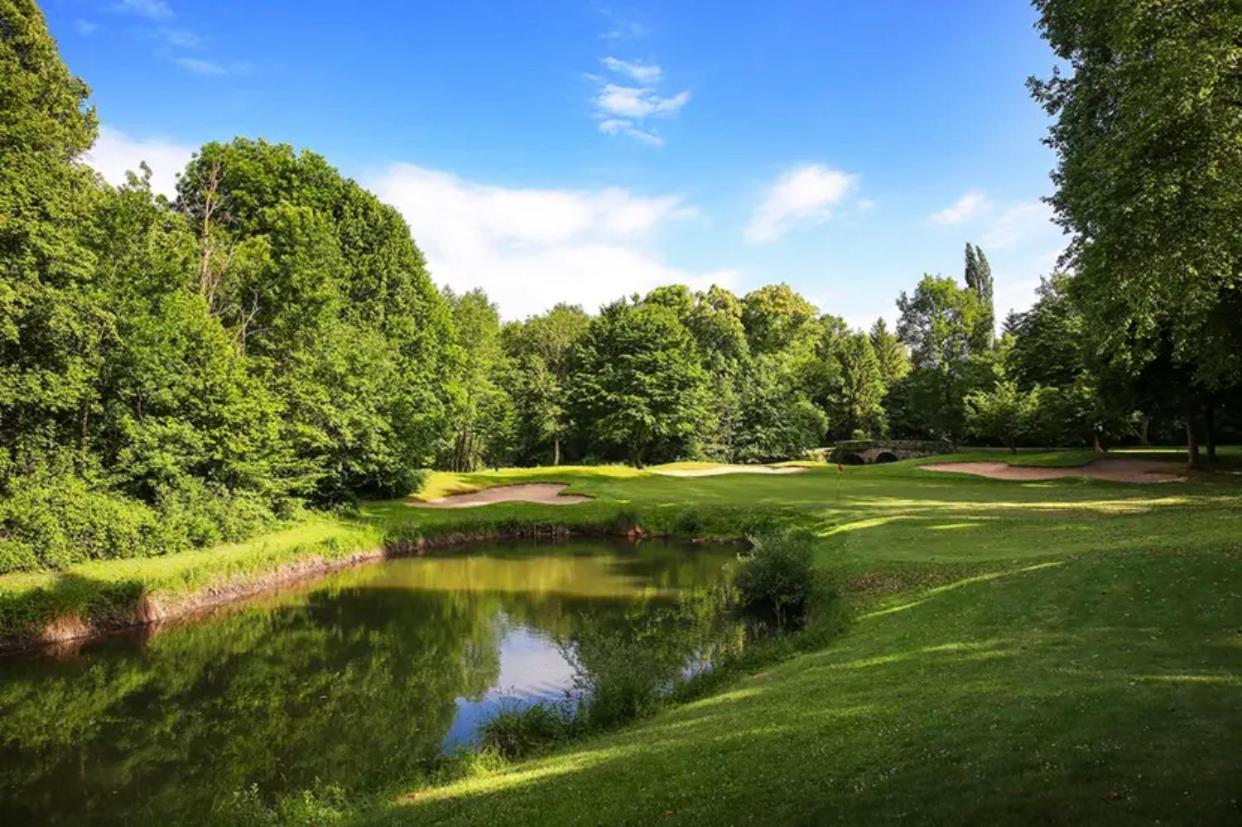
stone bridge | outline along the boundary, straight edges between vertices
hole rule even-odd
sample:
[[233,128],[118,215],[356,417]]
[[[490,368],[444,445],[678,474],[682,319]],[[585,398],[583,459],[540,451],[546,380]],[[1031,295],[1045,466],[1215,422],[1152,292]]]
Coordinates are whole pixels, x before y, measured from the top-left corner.
[[829,462],[852,465],[885,463],[910,458],[952,453],[954,447],[948,442],[932,440],[850,440],[836,443],[829,457]]

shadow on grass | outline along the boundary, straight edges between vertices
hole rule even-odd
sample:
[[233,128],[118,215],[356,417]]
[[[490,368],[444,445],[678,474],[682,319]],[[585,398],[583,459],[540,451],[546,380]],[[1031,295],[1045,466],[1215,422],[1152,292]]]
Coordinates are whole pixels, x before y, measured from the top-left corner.
[[49,574],[50,580],[46,584],[21,592],[0,592],[0,628],[12,631],[10,649],[32,648],[44,644],[59,644],[88,637],[92,631],[92,625],[117,628],[137,623],[144,585],[136,579],[110,580],[96,579],[72,572]]

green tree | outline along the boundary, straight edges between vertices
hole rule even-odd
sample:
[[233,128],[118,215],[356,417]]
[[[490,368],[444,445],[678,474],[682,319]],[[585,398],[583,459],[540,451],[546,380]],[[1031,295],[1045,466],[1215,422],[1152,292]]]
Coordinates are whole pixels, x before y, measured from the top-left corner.
[[905,414],[913,414],[915,422],[904,421],[920,434],[957,441],[965,434],[965,396],[970,391],[972,342],[982,310],[976,292],[959,287],[953,279],[925,275],[912,296],[902,293],[897,302],[901,314],[897,334],[911,348],[912,372],[904,381],[903,393],[908,403]]
[[638,467],[651,460],[664,460],[697,455],[703,433],[712,419],[708,378],[699,361],[698,346],[672,309],[655,304],[634,304],[623,300],[607,306],[593,319],[571,357],[571,412],[591,451],[607,458],[626,458]]
[[879,362],[868,334],[861,332],[852,332],[843,337],[836,354],[840,370],[841,384],[841,406],[844,419],[840,424],[842,430],[852,436],[857,430],[873,436],[881,436],[886,426],[882,402],[885,391],[885,384]]
[[74,161],[93,144],[97,128],[94,110],[86,107],[88,87],[67,71],[48,32],[41,12],[32,0],[5,0],[0,3],[0,478],[31,471],[62,451],[76,455],[79,468],[84,463],[91,413],[97,402],[95,386],[104,345],[110,336],[114,317],[91,283],[96,260],[83,235],[89,224],[98,187],[93,172]]
[[881,376],[886,388],[907,376],[911,368],[909,352],[896,334],[890,332],[884,319],[880,317],[870,330],[871,345],[877,359]]
[[968,289],[973,290],[980,303],[980,312],[972,342],[973,349],[982,350],[993,346],[995,342],[995,316],[993,294],[993,282],[990,265],[981,247],[967,243],[965,250],[964,280]]
[[792,371],[790,362],[779,355],[760,355],[748,362],[739,377],[731,446],[731,459],[745,462],[764,462],[804,457],[807,450],[821,445],[829,424],[828,419],[820,408],[813,403],[801,386],[801,378]]
[[785,283],[763,287],[749,293],[742,299],[742,321],[752,354],[759,355],[784,351],[791,352],[804,351],[813,348],[817,337],[816,322],[819,313],[812,304]]
[[444,463],[454,471],[471,471],[484,463],[497,465],[505,459],[512,445],[514,424],[512,402],[503,385],[503,377],[510,367],[501,344],[501,329],[498,310],[479,289],[458,295],[445,287],[445,300],[452,310],[461,354],[460,394],[453,409],[454,434]]
[[569,354],[587,328],[590,319],[579,306],[559,304],[546,313],[504,326],[502,339],[505,350],[513,365],[508,377],[507,384],[516,409],[519,430],[517,451],[521,461],[538,463],[550,444],[552,464],[560,465],[563,442],[569,432],[570,424],[566,409],[566,384],[569,367]]
[[1072,236],[1066,259],[1075,268],[1074,295],[1083,312],[1092,352],[1129,375],[1137,376],[1145,365],[1165,356],[1174,368],[1191,464],[1199,462],[1195,423],[1205,395],[1235,387],[1242,376],[1242,233],[1242,72],[1237,71],[1242,19],[1235,4],[1201,0],[1147,0],[1125,4],[1101,0],[1036,0],[1042,33],[1069,71],[1028,83],[1034,96],[1056,120],[1046,142],[1057,152],[1056,194],[1050,199],[1060,223]]
[[1016,383],[1010,380],[999,381],[990,391],[974,391],[966,397],[967,422],[971,432],[980,437],[999,439],[1010,448],[1011,453],[1017,453],[1017,441],[1033,429],[1040,388],[1024,392],[1019,390]]

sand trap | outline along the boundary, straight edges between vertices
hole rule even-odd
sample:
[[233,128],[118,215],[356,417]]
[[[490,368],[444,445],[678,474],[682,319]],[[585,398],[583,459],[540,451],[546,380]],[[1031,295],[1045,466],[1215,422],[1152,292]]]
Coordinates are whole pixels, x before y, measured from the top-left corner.
[[500,486],[467,493],[457,494],[425,501],[408,500],[406,506],[425,508],[465,508],[505,502],[525,502],[555,505],[567,505],[589,501],[591,497],[579,495],[566,495],[561,493],[568,485],[559,483],[532,483]]
[[669,476],[686,477],[699,477],[729,474],[792,474],[803,473],[809,470],[808,468],[796,466],[740,465],[722,465],[704,468],[656,470],[652,473]]
[[1183,481],[1185,476],[1172,469],[1177,466],[1169,462],[1113,459],[1094,461],[1087,465],[1078,467],[1028,467],[1012,466],[1002,462],[971,462],[932,464],[919,466],[925,470],[969,474],[1000,480],[1035,481],[1072,477],[1083,477],[1116,482],[1141,483]]

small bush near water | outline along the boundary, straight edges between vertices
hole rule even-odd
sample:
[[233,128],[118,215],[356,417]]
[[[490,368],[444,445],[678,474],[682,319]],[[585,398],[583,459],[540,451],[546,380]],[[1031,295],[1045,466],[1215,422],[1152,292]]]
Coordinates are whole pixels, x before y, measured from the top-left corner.
[[493,750],[503,758],[513,760],[533,754],[567,738],[573,725],[573,715],[561,707],[543,701],[524,707],[515,705],[507,706],[482,725],[480,732],[480,748],[486,750]]
[[812,537],[803,531],[785,529],[760,533],[750,537],[751,548],[740,557],[741,563],[734,577],[734,586],[741,606],[747,610],[770,612],[774,617],[779,628],[804,619],[809,606],[814,588]]

